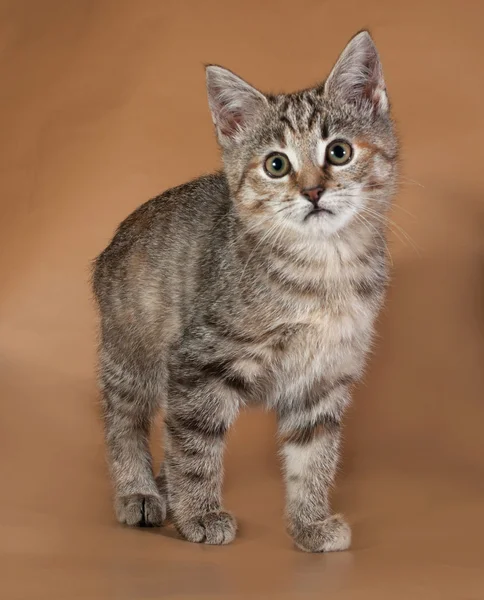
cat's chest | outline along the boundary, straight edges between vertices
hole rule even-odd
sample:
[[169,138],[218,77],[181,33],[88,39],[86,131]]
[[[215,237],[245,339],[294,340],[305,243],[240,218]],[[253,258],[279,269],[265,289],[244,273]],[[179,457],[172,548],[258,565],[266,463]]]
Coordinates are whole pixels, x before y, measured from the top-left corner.
[[361,371],[371,339],[374,321],[381,298],[381,287],[374,265],[351,260],[342,267],[339,260],[327,261],[325,270],[320,273],[312,264],[296,273],[292,265],[276,265],[280,273],[262,293],[259,289],[254,305],[244,321],[245,330],[255,342],[248,345],[243,360],[237,364],[237,370],[246,371],[252,381],[261,382],[257,387],[272,396],[279,396],[287,393],[296,396],[319,378],[336,379],[342,376],[356,377]]
[[333,304],[323,304],[313,310],[308,310],[297,329],[291,331],[291,325],[288,326],[284,345],[272,354],[274,372],[278,388],[291,389],[296,393],[299,388],[307,387],[313,381],[321,377],[332,378],[357,373],[360,369],[372,334],[375,312],[373,306],[351,292]]

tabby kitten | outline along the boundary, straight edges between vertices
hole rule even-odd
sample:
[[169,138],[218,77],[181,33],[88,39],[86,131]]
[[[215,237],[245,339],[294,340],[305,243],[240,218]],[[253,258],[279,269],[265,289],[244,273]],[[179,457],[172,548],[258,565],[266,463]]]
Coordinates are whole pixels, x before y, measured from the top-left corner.
[[[222,505],[223,448],[226,434],[242,406],[256,402],[274,410],[278,418],[287,493],[287,527],[297,547],[310,552],[345,550],[350,544],[350,529],[341,516],[330,513],[329,494],[337,465],[342,417],[350,398],[350,388],[362,373],[387,278],[385,224],[396,177],[397,145],[378,53],[368,32],[359,33],[351,40],[325,82],[317,87],[286,95],[265,95],[223,67],[209,66],[206,71],[209,105],[223,157],[224,170],[176,187],[140,206],[120,225],[111,243],[95,261],[93,284],[101,315],[100,377],[107,448],[114,485],[117,519],[129,525],[160,526],[168,510],[177,529],[188,541],[225,545],[236,537],[236,520]],[[162,406],[165,412],[165,460],[157,479],[153,476],[148,437],[153,415]]]

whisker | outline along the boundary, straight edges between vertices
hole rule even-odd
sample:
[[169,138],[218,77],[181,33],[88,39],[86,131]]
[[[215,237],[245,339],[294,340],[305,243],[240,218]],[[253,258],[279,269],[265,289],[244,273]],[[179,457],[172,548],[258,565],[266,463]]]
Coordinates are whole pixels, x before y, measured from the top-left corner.
[[[398,208],[404,212],[415,220],[418,220],[417,216],[404,207],[396,203],[397,202],[388,203],[384,200],[380,198],[374,198],[376,197],[366,195],[363,191],[360,193],[351,194],[353,193],[347,193],[346,196],[351,197],[363,197],[367,200],[383,205],[388,206],[388,210],[390,211],[394,208]],[[338,197],[345,197],[343,196],[335,196]]]
[[[399,225],[394,221],[388,217],[379,213],[368,207],[363,207],[361,211],[378,220],[383,223],[386,223],[401,242],[405,244],[407,243],[416,251],[419,256],[421,256],[420,249],[415,241],[408,233],[404,228]],[[403,236],[403,239],[399,236]]]
[[255,230],[268,221],[271,221],[274,217],[276,215],[282,212],[291,208],[291,206],[287,206],[277,210],[273,213],[270,214],[259,220],[247,228],[243,228],[234,239],[233,241],[237,241],[248,234]]
[[416,185],[420,187],[425,188],[425,186],[419,182],[413,179],[407,177],[403,175],[400,175],[399,178],[404,180],[401,182],[406,183]]
[[252,257],[256,251],[273,232],[273,231],[277,229],[278,223],[274,223],[267,231],[262,237],[259,241],[254,247],[250,253],[248,258],[242,270],[241,275],[239,279],[239,284],[242,280],[246,269]]
[[[390,212],[393,208],[397,208],[399,209],[415,220],[418,220],[417,216],[409,211],[404,207],[394,202],[389,206]],[[382,200],[375,198],[368,198],[374,202],[381,204],[386,204]]]
[[380,231],[374,226],[360,213],[359,213],[354,216],[370,233],[373,231],[379,238],[385,248],[386,252],[389,256],[392,267],[394,266],[394,262],[386,239],[382,232]]

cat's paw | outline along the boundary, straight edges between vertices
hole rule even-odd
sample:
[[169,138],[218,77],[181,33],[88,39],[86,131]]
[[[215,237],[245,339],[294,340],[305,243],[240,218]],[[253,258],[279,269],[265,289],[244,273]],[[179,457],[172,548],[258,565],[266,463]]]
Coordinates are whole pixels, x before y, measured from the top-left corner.
[[166,517],[166,503],[165,499],[157,495],[133,494],[125,496],[118,496],[115,501],[115,505],[116,515],[119,522],[130,526],[149,527],[158,527],[162,525]]
[[333,515],[321,521],[314,522],[310,525],[302,525],[296,522],[289,526],[289,532],[297,547],[306,552],[323,552],[342,551],[348,549],[351,543],[351,530],[349,526],[341,515]]
[[230,513],[223,511],[218,511],[205,514],[188,520],[178,521],[176,526],[181,535],[189,541],[197,543],[202,543],[214,545],[220,545],[227,544],[233,541],[236,535],[237,525],[235,518]]

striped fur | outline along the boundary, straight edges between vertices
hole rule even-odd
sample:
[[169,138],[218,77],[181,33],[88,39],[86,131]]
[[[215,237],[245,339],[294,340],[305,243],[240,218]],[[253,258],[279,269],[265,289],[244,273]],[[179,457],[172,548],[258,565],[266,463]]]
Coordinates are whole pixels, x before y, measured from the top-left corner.
[[[382,302],[387,275],[384,219],[392,196],[396,173],[397,146],[377,52],[367,32],[352,39],[325,85],[292,94],[272,96],[263,94],[222,67],[207,67],[209,102],[223,156],[224,170],[170,190],[137,208],[119,227],[111,243],[95,261],[93,284],[101,315],[100,378],[108,456],[115,488],[117,519],[129,525],[160,525],[168,509],[179,532],[190,541],[217,544],[229,543],[236,534],[236,521],[222,506],[222,462],[225,436],[243,404],[260,403],[278,413],[287,492],[287,526],[297,545],[305,551],[342,550],[350,544],[350,529],[341,517],[330,514],[329,495],[337,464],[342,419],[350,398],[350,387],[360,378],[372,338],[374,321]],[[148,439],[152,417],[161,406],[165,412],[165,461],[157,479],[153,475]],[[342,138],[353,145],[354,157],[345,167],[332,166],[325,157],[327,144]],[[264,160],[272,152],[284,152],[292,163],[292,172],[279,179],[271,179],[263,169]],[[311,217],[312,205],[300,192],[317,185],[323,190],[319,205],[332,212]]]

